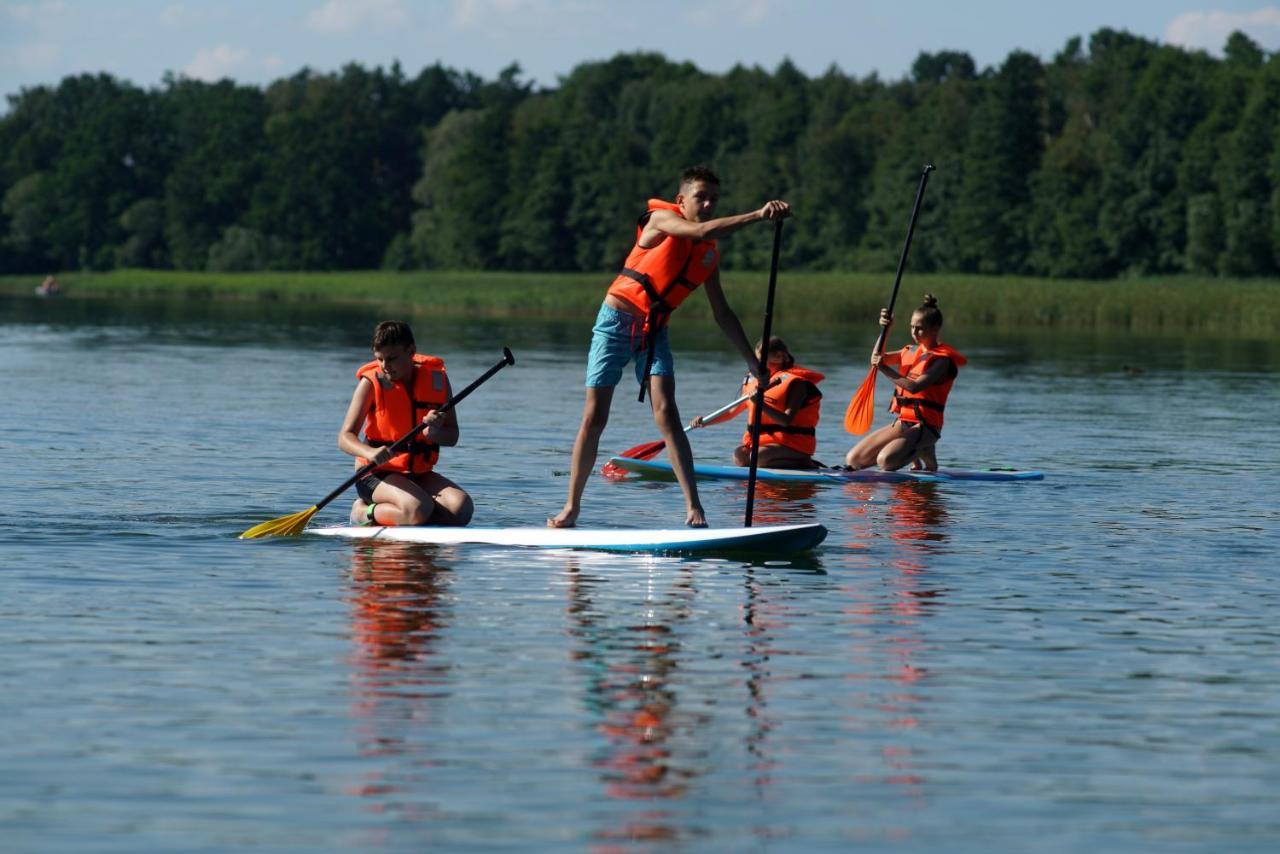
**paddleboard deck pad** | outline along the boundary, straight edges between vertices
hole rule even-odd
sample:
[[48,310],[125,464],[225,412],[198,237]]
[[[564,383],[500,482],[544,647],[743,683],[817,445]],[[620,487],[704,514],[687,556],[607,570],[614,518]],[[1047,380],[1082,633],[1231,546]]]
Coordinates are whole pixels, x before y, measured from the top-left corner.
[[[1044,476],[1043,472],[1011,469],[941,469],[931,472],[905,470],[883,471],[876,469],[849,470],[842,468],[798,470],[758,468],[757,480],[763,482],[823,483],[858,482],[940,482],[964,480],[1005,481],[1042,480]],[[614,467],[649,478],[673,479],[674,475],[670,462],[663,460],[643,460],[614,456],[608,461]],[[706,479],[728,479],[747,480],[749,472],[747,467],[695,463],[694,468],[695,477]]]
[[815,547],[825,539],[828,530],[820,523],[731,528],[629,529],[594,529],[534,527],[495,528],[411,526],[339,526],[308,528],[306,533],[347,538],[447,545],[481,545],[553,549],[578,549],[665,554],[686,554],[710,552],[744,552],[777,554],[801,551]]

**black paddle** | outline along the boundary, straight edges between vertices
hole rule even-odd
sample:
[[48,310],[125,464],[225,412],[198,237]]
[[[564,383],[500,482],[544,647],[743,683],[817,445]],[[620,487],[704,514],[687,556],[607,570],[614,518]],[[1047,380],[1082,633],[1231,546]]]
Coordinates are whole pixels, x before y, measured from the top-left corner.
[[777,276],[783,220],[778,218],[775,222],[775,227],[770,274],[763,330],[761,351],[759,355],[757,385],[753,401],[753,410],[750,429],[751,435],[751,446],[744,527],[751,527],[754,508],[754,495],[757,477],[760,433],[764,396],[768,378],[768,354]]
[[[861,385],[855,392],[846,411],[844,425],[847,432],[854,435],[861,435],[869,429],[874,419],[874,398],[878,369],[873,366],[869,370]],[[933,165],[925,165],[921,175],[905,240],[901,251],[894,282],[887,308],[888,314],[892,316],[909,248],[930,172],[934,170]],[[876,347],[876,351],[883,352],[888,329],[882,325]]]

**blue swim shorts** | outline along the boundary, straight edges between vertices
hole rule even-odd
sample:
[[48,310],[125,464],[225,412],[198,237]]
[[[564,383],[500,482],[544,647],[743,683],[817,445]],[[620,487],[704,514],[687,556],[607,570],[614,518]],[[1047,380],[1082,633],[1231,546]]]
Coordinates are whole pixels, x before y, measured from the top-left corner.
[[[642,382],[647,354],[644,348],[643,319],[615,309],[607,304],[602,304],[593,328],[585,383],[586,387],[614,387],[620,382],[623,369],[630,359],[635,359],[635,373],[638,383]],[[656,337],[651,375],[674,376],[674,361],[670,350],[668,330],[664,325]]]

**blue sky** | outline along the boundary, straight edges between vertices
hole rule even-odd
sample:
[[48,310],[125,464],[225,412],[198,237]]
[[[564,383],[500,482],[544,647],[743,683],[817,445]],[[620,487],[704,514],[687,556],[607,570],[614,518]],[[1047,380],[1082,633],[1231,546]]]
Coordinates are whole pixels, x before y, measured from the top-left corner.
[[307,67],[328,72],[348,62],[387,66],[397,59],[410,76],[435,62],[490,78],[509,63],[519,62],[529,80],[551,87],[577,64],[635,50],[656,51],[716,73],[740,63],[772,69],[788,57],[806,74],[818,75],[834,64],[848,74],[896,79],[905,75],[918,52],[952,49],[970,52],[980,67],[998,64],[1014,49],[1028,50],[1047,60],[1070,38],[1112,26],[1152,39],[1218,53],[1231,30],[1242,29],[1269,51],[1280,50],[1280,4],[1263,0],[1075,0],[1041,3],[1030,0],[650,0],[646,2],[597,0],[0,0],[0,93],[12,95],[24,87],[56,82],[68,74],[104,71],[143,86],[156,85],[167,71],[199,79],[229,78],[258,85]]

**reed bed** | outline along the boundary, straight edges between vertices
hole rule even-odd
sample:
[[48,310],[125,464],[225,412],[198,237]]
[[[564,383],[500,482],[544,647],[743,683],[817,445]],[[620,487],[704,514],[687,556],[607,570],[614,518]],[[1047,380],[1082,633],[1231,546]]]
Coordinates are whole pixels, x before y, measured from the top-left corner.
[[[934,274],[906,274],[900,290],[898,313],[914,308],[926,292],[935,293],[952,327],[1045,328],[1069,330],[1130,331],[1146,334],[1211,334],[1271,338],[1280,326],[1280,280],[1238,280],[1190,276],[1138,278],[1097,281]],[[607,274],[412,271],[219,273],[147,270],[118,270],[109,272],[58,274],[65,293],[78,297],[374,303],[402,313],[506,317],[571,317],[593,314],[610,278]],[[779,275],[775,311],[790,321],[822,326],[872,322],[892,287],[891,274],[784,272]],[[735,271],[723,274],[726,293],[743,318],[753,317],[765,303],[767,273]],[[0,294],[31,295],[39,277],[0,276]],[[689,318],[711,319],[707,301],[696,297],[680,309]]]

